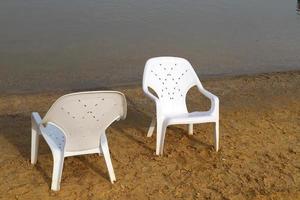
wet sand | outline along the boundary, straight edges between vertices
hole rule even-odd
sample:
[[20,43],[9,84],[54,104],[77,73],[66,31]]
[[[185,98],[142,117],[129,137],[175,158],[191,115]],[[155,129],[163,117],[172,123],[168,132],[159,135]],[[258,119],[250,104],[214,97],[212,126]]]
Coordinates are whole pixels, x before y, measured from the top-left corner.
[[[61,95],[68,92],[13,95],[0,96],[0,199],[7,199],[294,199],[300,199],[300,72],[279,73],[218,79],[204,81],[202,85],[220,97],[220,150],[217,154],[213,149],[213,126],[209,124],[195,125],[194,136],[187,135],[187,126],[170,126],[167,131],[164,156],[160,157],[154,155],[155,147],[155,134],[150,138],[146,137],[147,129],[154,111],[154,104],[144,96],[140,86],[117,88],[112,89],[121,90],[126,94],[128,103],[128,116],[126,120],[114,124],[108,131],[108,139],[117,180],[115,184],[110,183],[103,157],[96,155],[88,155],[66,158],[64,167],[60,192],[53,192],[49,189],[51,181],[52,165],[52,155],[45,142],[41,140],[37,166],[30,165],[30,115],[31,111],[39,111],[43,116],[55,99]],[[189,93],[188,100],[190,109],[205,109],[209,108],[209,102],[205,99],[194,88]]]

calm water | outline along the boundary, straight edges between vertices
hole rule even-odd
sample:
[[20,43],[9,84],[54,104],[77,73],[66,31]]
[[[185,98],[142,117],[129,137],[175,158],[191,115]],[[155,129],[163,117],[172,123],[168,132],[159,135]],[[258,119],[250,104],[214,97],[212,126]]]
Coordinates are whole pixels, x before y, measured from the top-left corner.
[[28,0],[0,0],[0,92],[14,93],[63,89],[78,89],[104,87],[125,84],[140,83],[143,71],[144,64],[147,58],[162,55],[171,55],[185,57],[191,61],[200,77],[204,77],[232,74],[243,74],[300,69],[300,15],[296,13],[297,5],[297,0],[166,0]]

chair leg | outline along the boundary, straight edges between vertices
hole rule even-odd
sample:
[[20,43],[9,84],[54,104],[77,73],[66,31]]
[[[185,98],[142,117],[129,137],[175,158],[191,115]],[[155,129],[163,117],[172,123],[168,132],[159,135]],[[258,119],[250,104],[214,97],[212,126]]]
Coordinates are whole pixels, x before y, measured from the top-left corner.
[[214,139],[214,143],[215,149],[218,153],[219,147],[219,121],[215,122]]
[[193,135],[193,124],[189,124],[188,127],[188,133],[189,135]]
[[38,155],[39,139],[39,131],[38,133],[37,128],[34,122],[32,122],[31,139],[31,164],[36,164]]
[[151,137],[153,134],[155,127],[156,120],[155,117],[153,117],[148,131],[147,136],[147,137]]
[[156,150],[156,155],[162,155],[163,153],[164,141],[165,139],[166,127],[163,123],[162,121],[158,121],[157,124],[157,133]]
[[60,190],[60,186],[62,174],[63,169],[64,157],[61,153],[53,153],[53,162],[54,160],[53,167],[52,180],[51,189],[55,191],[59,191]]
[[113,183],[114,183],[115,180],[116,182],[116,179],[114,171],[112,164],[109,150],[108,145],[107,139],[105,133],[103,133],[100,138],[100,143],[101,151],[103,152],[104,158],[106,163],[110,178],[112,184]]

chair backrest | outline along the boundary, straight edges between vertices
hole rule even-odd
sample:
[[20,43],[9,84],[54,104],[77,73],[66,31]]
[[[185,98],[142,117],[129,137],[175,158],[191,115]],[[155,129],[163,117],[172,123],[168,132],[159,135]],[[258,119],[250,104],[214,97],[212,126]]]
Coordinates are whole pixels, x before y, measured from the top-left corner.
[[157,58],[152,58],[147,61],[145,66],[143,78],[143,89],[150,88],[154,90],[157,95],[159,99],[160,106],[163,113],[178,113],[187,112],[186,101],[186,95],[189,89],[198,83],[201,85],[200,81],[197,76],[193,68],[189,62],[185,59],[176,57],[155,57]]
[[99,147],[100,136],[111,123],[121,118],[125,119],[127,111],[127,106],[125,97],[122,93],[113,91],[96,91],[94,92],[82,92],[69,94],[61,97],[54,103],[41,122],[45,125],[48,123],[53,124],[64,132],[66,138],[65,151],[80,151],[87,150]]

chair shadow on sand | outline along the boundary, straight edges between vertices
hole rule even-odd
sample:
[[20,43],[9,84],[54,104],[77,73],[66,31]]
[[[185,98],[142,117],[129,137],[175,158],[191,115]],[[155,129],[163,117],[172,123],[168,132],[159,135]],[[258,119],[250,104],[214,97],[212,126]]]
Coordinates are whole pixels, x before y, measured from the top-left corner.
[[[31,119],[30,114],[25,114],[21,113],[23,114],[5,115],[0,116],[0,133],[8,142],[14,146],[19,153],[23,160],[24,161],[30,163],[31,149]],[[49,177],[46,171],[42,165],[38,162],[35,167],[40,173],[45,182],[50,186],[51,182],[51,177]],[[43,140],[40,140],[39,149],[39,155],[50,154],[51,153],[46,144]]]
[[[120,126],[120,130],[128,129],[132,128],[136,129],[138,137],[142,137],[146,139],[144,140],[151,139],[146,137],[150,123],[151,123],[152,117],[155,114],[148,114],[143,111],[136,105],[132,99],[127,97],[127,102],[128,102],[130,106],[128,106],[128,115],[126,120]],[[197,144],[205,149],[213,149],[215,145],[208,144],[201,141],[196,138],[195,139],[195,135],[188,135],[188,133],[187,126],[182,125],[176,126],[178,125],[172,125],[167,128],[167,133],[169,129],[170,130],[183,136],[189,138],[193,143],[197,143]],[[134,136],[134,135],[129,133],[125,131],[122,131],[126,137],[137,143],[147,149],[154,153],[155,151],[156,139],[156,135],[155,133],[156,129],[155,127],[154,133],[152,137],[153,142],[151,143],[151,147],[147,146],[144,142],[142,142],[135,137]],[[186,128],[181,128],[184,127]]]

